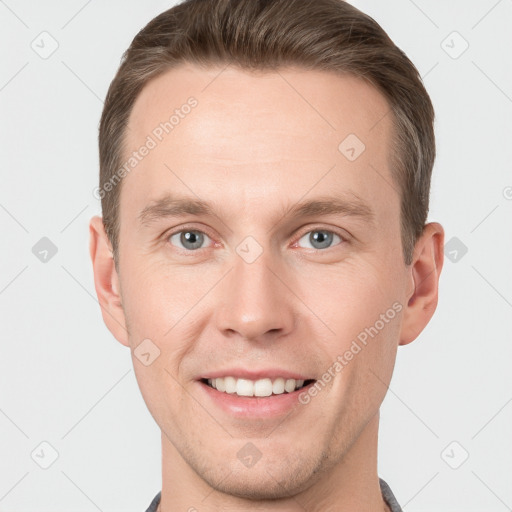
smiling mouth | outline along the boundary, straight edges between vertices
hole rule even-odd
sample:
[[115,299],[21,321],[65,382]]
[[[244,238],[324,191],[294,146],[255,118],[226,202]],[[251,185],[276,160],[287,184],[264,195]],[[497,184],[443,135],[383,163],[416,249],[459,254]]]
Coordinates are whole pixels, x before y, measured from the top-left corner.
[[244,397],[262,398],[263,397],[277,396],[292,393],[302,389],[316,382],[314,379],[301,380],[278,378],[272,380],[268,378],[261,379],[254,381],[247,379],[238,379],[228,376],[227,377],[210,379],[199,379],[202,383],[222,393]]

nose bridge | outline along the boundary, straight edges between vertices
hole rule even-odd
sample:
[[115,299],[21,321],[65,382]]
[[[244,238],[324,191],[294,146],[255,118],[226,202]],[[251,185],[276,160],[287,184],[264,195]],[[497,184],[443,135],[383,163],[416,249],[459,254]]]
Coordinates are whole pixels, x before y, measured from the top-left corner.
[[236,249],[233,260],[233,268],[228,277],[222,291],[222,305],[217,314],[218,326],[225,334],[229,331],[235,331],[245,339],[257,339],[270,333],[281,334],[292,328],[293,320],[293,306],[289,292],[281,280],[276,276],[279,263],[268,248],[264,249],[253,237],[247,237]]

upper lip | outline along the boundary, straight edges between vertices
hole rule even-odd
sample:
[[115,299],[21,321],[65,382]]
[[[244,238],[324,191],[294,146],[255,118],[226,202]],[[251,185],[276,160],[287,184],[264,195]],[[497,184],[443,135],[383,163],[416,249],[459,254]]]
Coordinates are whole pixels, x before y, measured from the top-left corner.
[[257,370],[248,370],[240,368],[229,368],[224,370],[211,371],[201,375],[198,380],[205,379],[223,378],[228,376],[256,381],[262,379],[267,378],[274,380],[280,377],[287,379],[304,380],[309,380],[313,378],[309,375],[306,375],[301,373],[287,370],[284,369],[272,368]]

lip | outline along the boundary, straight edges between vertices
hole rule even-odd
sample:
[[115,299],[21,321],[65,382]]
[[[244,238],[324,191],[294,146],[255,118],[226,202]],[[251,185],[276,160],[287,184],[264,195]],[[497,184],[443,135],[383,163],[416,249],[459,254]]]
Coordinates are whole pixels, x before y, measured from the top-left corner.
[[307,391],[316,381],[302,388],[289,393],[285,393],[278,395],[273,395],[266,397],[244,397],[219,391],[200,380],[199,379],[198,383],[202,391],[213,404],[227,414],[232,417],[244,419],[269,418],[275,418],[289,414],[292,409],[300,405],[299,398],[300,393]]
[[280,377],[287,379],[304,380],[315,379],[311,375],[307,375],[276,368],[272,368],[257,370],[249,370],[238,368],[230,368],[222,370],[209,372],[204,374],[197,378],[197,380],[219,378],[230,376],[236,378],[246,379],[255,381],[261,379],[268,378],[274,380]]

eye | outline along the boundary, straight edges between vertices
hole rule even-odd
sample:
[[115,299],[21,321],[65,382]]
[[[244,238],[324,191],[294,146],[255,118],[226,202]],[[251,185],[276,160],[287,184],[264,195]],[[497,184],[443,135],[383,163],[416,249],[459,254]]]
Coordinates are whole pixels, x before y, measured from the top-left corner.
[[299,239],[298,243],[303,240],[311,244],[310,248],[317,250],[325,249],[330,247],[335,237],[341,242],[344,240],[341,237],[332,231],[320,229],[316,229],[308,232]]
[[174,246],[177,243],[181,244],[181,247],[178,244],[178,247],[182,248],[186,250],[193,251],[201,249],[205,239],[209,239],[208,235],[202,232],[197,230],[187,229],[175,233],[169,236],[168,239]]

